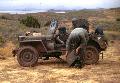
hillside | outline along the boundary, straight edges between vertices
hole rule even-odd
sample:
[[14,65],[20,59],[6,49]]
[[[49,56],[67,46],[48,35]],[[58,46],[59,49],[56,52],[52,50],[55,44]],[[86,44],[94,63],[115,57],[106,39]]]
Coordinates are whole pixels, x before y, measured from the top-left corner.
[[[17,36],[23,34],[27,31],[32,31],[36,29],[34,28],[30,28],[25,26],[21,24],[19,20],[31,15],[32,16],[39,20],[40,25],[41,23],[41,28],[35,30],[40,31],[44,34],[46,34],[47,30],[49,26],[43,26],[53,18],[55,18],[59,20],[59,21],[64,20],[62,21],[67,20],[69,21],[67,22],[70,22],[72,18],[76,17],[79,18],[87,18],[89,21],[92,27],[96,27],[98,25],[102,25],[104,29],[105,30],[116,31],[120,31],[120,21],[115,21],[118,19],[120,19],[119,14],[120,16],[120,8],[115,8],[113,9],[108,9],[104,10],[106,9],[91,10],[87,10],[87,9],[79,11],[73,11],[65,13],[61,13],[63,14],[49,12],[48,14],[47,12],[41,13],[25,14],[0,14],[0,35],[1,35],[5,38],[12,39],[12,40],[16,39]],[[71,27],[70,25],[70,27],[68,26],[70,29]],[[68,23],[69,25],[71,24],[69,23]],[[42,31],[45,30],[44,32]]]

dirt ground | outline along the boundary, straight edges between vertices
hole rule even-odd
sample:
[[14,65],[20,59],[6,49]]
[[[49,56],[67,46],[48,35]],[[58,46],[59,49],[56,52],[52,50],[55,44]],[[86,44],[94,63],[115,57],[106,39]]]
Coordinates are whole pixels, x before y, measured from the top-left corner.
[[38,64],[34,67],[22,67],[17,63],[16,56],[15,58],[13,57],[6,58],[5,60],[1,60],[0,58],[0,83],[120,83],[120,41],[111,41],[108,48],[104,53],[104,57],[103,59],[100,57],[99,63],[95,65],[87,65],[83,68],[82,69],[70,68],[67,65],[64,61],[60,61],[56,59],[52,59],[48,61],[43,61],[39,60]]

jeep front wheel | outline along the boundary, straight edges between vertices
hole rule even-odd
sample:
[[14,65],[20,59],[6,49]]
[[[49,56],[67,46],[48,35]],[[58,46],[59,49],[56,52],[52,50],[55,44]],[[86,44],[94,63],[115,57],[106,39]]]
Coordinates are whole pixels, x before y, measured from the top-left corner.
[[96,64],[98,62],[99,58],[99,54],[97,49],[93,46],[87,46],[86,49],[84,58],[85,64],[89,65],[92,64]]
[[25,67],[35,66],[36,62],[37,63],[39,56],[37,50],[33,47],[29,46],[25,46],[21,48],[18,53],[17,56],[18,63],[22,66]]

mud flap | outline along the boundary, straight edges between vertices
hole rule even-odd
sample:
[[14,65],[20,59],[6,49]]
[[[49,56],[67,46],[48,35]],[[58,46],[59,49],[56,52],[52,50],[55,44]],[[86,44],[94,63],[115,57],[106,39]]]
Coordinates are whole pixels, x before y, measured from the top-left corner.
[[66,60],[69,66],[71,66],[77,58],[75,50],[74,49],[71,53],[70,52],[66,58]]

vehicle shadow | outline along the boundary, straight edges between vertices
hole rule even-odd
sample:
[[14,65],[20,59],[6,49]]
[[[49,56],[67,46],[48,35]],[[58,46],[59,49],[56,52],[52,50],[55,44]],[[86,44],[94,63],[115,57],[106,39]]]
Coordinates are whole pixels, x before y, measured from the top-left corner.
[[68,65],[66,61],[62,59],[50,59],[48,60],[39,60],[37,64],[35,65],[38,66],[40,65],[45,66],[49,66],[54,67],[61,68],[65,67],[63,68],[68,67]]

